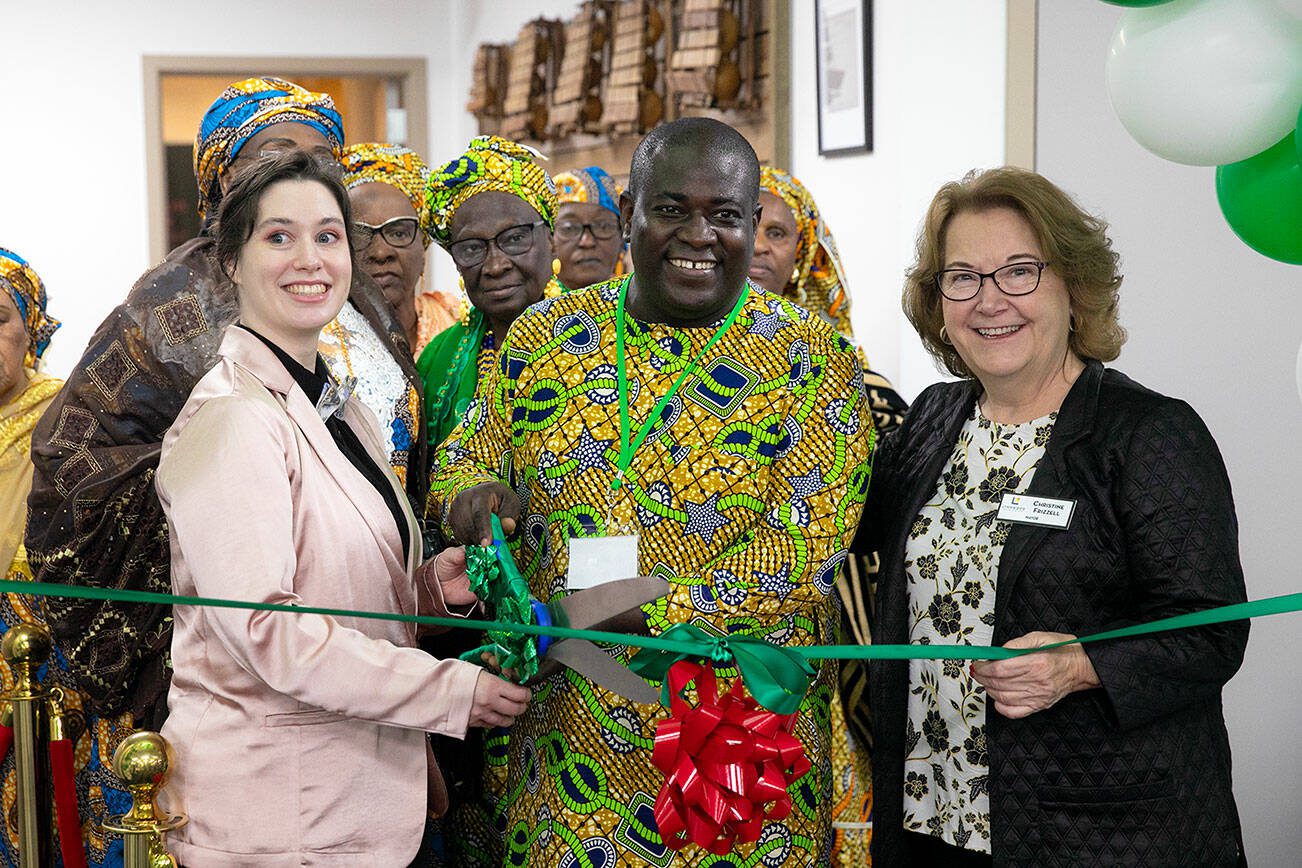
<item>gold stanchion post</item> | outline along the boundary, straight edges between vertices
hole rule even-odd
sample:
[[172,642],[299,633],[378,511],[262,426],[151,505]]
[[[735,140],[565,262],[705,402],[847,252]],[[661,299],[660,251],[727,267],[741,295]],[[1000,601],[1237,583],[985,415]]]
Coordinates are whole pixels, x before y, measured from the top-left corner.
[[128,814],[110,817],[104,824],[105,830],[122,834],[124,841],[124,868],[175,868],[176,861],[166,850],[165,833],[187,823],[185,815],[170,815],[161,810],[156,801],[158,793],[165,784],[168,771],[176,759],[170,745],[159,733],[143,731],[134,733],[123,740],[113,755],[113,767],[118,777],[122,779],[132,797],[132,807]]
[[36,672],[49,656],[53,644],[48,628],[42,625],[20,623],[6,631],[0,643],[0,653],[12,669],[16,685],[7,698],[12,712],[13,740],[17,790],[16,795],[19,859],[20,868],[52,865],[52,842],[50,834],[50,804],[46,758],[41,750],[40,730],[41,712],[46,700],[46,693],[37,679]]

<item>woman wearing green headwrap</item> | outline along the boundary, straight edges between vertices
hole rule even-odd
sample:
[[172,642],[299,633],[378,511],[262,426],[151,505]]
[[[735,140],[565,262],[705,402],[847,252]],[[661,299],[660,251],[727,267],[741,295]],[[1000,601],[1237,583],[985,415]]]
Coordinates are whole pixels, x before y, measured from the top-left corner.
[[[475,393],[477,382],[495,364],[511,323],[531,304],[561,292],[553,270],[552,234],[557,208],[556,190],[552,179],[534,160],[538,153],[508,140],[491,136],[474,138],[465,153],[431,173],[421,217],[424,230],[453,257],[471,306],[460,322],[434,336],[416,363],[424,382],[429,443],[436,448],[457,425]],[[478,744],[478,734],[469,735],[466,744],[434,738],[434,749],[449,785],[452,807],[443,824],[448,863],[459,866],[501,866],[503,843],[492,819],[505,788],[507,729],[494,729]],[[451,657],[479,644],[461,630],[435,637],[426,648],[439,657]]]
[[428,234],[453,257],[471,306],[461,322],[435,336],[416,363],[424,381],[429,443],[437,447],[456,425],[473,396],[480,375],[494,363],[510,324],[531,304],[560,292],[552,267],[553,250],[551,237],[557,208],[556,188],[550,176],[534,161],[538,154],[529,148],[493,135],[473,138],[466,152],[431,174],[421,220]]

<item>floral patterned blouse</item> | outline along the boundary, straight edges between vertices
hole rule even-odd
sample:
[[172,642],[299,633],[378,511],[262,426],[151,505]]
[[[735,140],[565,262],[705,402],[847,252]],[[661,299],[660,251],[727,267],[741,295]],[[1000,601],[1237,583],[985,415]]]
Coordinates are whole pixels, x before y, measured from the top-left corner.
[[[905,562],[909,593],[910,643],[990,645],[993,633],[995,590],[999,559],[1012,524],[996,519],[1003,493],[1025,493],[1048,441],[1057,413],[1013,426],[987,420],[977,407],[965,423],[933,497],[916,516],[906,545]],[[903,809],[905,829],[935,836],[957,847],[990,853],[990,838],[985,690],[972,678],[964,661],[911,660]]]

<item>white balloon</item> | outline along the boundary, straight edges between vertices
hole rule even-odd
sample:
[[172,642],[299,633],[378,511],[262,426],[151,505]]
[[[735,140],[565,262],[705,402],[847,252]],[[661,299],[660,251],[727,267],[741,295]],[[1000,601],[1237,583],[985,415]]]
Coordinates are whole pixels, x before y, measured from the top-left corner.
[[1285,11],[1297,18],[1302,20],[1302,0],[1274,0],[1275,3]]
[[1296,366],[1296,373],[1299,396],[1302,399],[1302,346],[1300,346]]
[[1279,141],[1295,126],[1302,97],[1302,22],[1290,14],[1292,5],[1302,6],[1302,0],[1175,0],[1155,7],[1131,9],[1123,12],[1111,43],[1107,65],[1108,88],[1114,110],[1129,133],[1145,148],[1165,159],[1188,165],[1223,165],[1251,157]]

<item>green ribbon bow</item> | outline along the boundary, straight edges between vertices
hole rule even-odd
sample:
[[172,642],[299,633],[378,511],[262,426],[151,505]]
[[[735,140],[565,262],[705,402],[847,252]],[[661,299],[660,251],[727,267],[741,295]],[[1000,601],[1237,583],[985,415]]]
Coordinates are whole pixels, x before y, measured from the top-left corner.
[[486,630],[489,642],[460,655],[460,659],[478,663],[483,652],[494,654],[502,671],[512,670],[518,682],[523,683],[537,674],[539,663],[536,639],[528,633],[505,629],[501,625],[533,625],[533,618],[530,591],[511,554],[498,515],[490,514],[493,539],[491,546],[465,545],[471,591],[493,607],[498,625]]
[[775,645],[761,638],[742,634],[723,636],[709,633],[691,623],[679,623],[663,632],[660,638],[689,646],[688,651],[672,651],[644,648],[629,661],[629,669],[644,678],[661,682],[661,703],[668,708],[670,701],[667,674],[672,665],[682,660],[708,659],[718,666],[736,665],[748,690],[760,705],[775,713],[783,715],[795,713],[816,673],[807,658],[796,649]]

